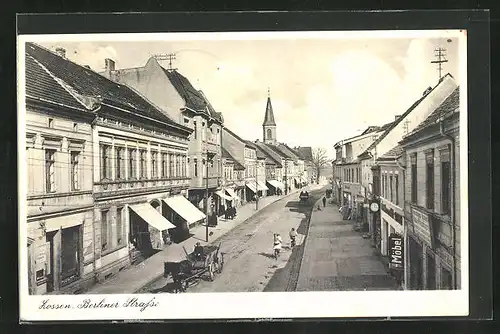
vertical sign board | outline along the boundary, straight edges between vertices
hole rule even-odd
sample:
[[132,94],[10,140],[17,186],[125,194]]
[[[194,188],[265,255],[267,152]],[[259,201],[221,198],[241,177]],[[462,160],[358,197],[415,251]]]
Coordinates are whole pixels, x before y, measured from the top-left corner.
[[389,236],[389,247],[390,267],[391,269],[404,270],[404,240],[402,236],[394,233]]
[[431,247],[434,245],[433,240],[433,233],[431,224],[429,214],[424,211],[412,206],[411,210],[412,214],[412,219],[414,232],[420,239],[426,243]]

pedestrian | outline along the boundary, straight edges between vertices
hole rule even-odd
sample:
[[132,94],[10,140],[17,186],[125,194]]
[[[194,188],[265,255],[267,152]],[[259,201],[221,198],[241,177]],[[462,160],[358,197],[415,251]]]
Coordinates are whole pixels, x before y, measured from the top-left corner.
[[326,198],[325,195],[322,199],[323,205],[324,208],[326,205]]

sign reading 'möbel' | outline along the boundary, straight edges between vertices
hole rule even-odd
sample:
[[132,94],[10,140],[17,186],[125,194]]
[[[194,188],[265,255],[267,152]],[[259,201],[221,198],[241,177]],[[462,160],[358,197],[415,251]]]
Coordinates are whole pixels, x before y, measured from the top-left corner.
[[404,269],[404,244],[403,237],[397,234],[391,234],[389,237],[389,245],[390,267],[393,269]]

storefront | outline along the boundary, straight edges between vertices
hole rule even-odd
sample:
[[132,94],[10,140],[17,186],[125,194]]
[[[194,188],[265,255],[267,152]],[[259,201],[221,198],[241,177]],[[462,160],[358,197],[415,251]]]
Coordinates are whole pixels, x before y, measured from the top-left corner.
[[447,222],[435,214],[428,212],[424,209],[416,206],[411,205],[409,207],[411,220],[406,218],[408,228],[409,262],[407,268],[408,288],[420,290],[454,289],[455,284],[453,277],[454,264],[452,251],[452,243],[450,235],[451,228],[446,227]]
[[166,217],[171,219],[172,222],[176,227],[173,234],[173,238],[174,242],[179,242],[184,240],[189,237],[189,230],[197,225],[202,223],[206,217],[206,215],[193,205],[182,195],[178,195],[163,199],[163,202],[165,206]]
[[279,181],[277,180],[267,180],[267,184],[271,187],[268,187],[269,189],[268,195],[279,195],[283,194],[285,186]]

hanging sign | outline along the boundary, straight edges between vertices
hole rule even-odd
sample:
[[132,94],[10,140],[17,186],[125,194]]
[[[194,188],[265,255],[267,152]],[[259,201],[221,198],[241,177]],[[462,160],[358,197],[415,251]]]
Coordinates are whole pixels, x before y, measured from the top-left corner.
[[390,265],[391,269],[404,270],[404,241],[402,236],[397,234],[391,234],[389,237],[389,249]]

